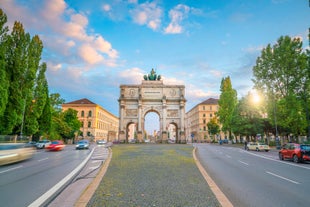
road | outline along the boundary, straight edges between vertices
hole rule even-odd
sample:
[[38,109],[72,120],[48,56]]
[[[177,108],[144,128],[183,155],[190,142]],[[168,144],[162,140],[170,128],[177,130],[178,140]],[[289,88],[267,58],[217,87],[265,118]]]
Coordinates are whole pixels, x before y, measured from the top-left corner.
[[0,195],[1,205],[8,207],[27,206],[49,190],[77,167],[89,154],[91,150],[75,150],[74,145],[68,145],[63,151],[55,152],[48,152],[44,150],[37,150],[35,156],[29,160],[11,165],[4,166],[0,166]]
[[276,149],[269,152],[264,152],[246,151],[241,148],[235,147],[231,145],[201,144],[194,144],[197,148],[197,156],[208,173],[234,206],[243,207],[252,207],[271,206],[275,207],[298,206],[309,206],[310,178],[309,180],[310,170],[310,164],[296,164],[290,161],[279,161]]

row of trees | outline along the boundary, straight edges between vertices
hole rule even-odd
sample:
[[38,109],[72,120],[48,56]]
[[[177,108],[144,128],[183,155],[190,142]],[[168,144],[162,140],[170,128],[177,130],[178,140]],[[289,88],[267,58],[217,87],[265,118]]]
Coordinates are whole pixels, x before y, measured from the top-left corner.
[[78,130],[81,123],[77,120],[77,115],[75,111],[71,111],[63,113],[59,107],[65,101],[61,99],[59,94],[53,94],[49,95],[48,83],[45,75],[47,68],[46,62],[41,62],[41,56],[43,49],[43,44],[38,35],[31,37],[30,34],[25,32],[23,25],[19,22],[15,22],[11,34],[7,25],[7,16],[0,8],[0,97],[0,135],[32,135],[37,138],[43,136],[57,139],[62,137],[67,138],[72,137],[73,132]]
[[[223,78],[221,85],[221,93],[219,101],[219,110],[217,115],[222,126],[222,131],[228,132],[231,139],[231,134],[252,137],[258,134],[268,134],[272,133],[276,136],[288,136],[293,135],[294,137],[303,136],[310,138],[310,117],[309,113],[310,107],[310,49],[304,50],[301,38],[292,38],[288,36],[281,36],[273,47],[269,44],[261,51],[261,56],[257,58],[256,64],[253,68],[253,76],[254,88],[258,91],[262,101],[258,104],[253,103],[253,93],[249,92],[249,94],[237,101],[237,93],[232,87],[230,77]],[[309,32],[309,40],[310,38],[310,30]],[[214,127],[214,124],[209,127]]]

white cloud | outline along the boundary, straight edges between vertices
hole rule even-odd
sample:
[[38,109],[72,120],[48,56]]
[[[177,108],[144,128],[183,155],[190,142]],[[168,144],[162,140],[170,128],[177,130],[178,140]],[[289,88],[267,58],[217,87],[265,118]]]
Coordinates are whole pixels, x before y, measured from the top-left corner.
[[147,2],[136,6],[136,8],[130,11],[132,17],[134,22],[140,25],[146,25],[153,30],[157,30],[160,27],[161,21],[160,19],[162,15],[162,10],[153,2],[151,3]]
[[95,64],[99,63],[103,61],[103,56],[101,56],[92,46],[88,44],[85,44],[81,46],[78,51],[80,57],[88,63],[91,64]]
[[111,10],[111,6],[108,4],[104,4],[102,7],[103,11],[107,12]]
[[121,78],[123,83],[128,84],[140,84],[143,79],[143,77],[146,73],[141,69],[136,67],[132,68],[131,68],[120,71],[117,76]]
[[[65,62],[75,60],[75,63],[81,65],[96,64],[100,63],[109,66],[115,66],[118,56],[118,52],[112,47],[111,43],[104,39],[103,36],[96,34],[90,34],[87,32],[89,20],[85,14],[76,11],[68,7],[64,0],[45,0],[35,5],[33,8],[24,7],[21,5],[15,5],[13,1],[5,1],[6,5],[6,12],[9,18],[20,21],[24,23],[28,30],[30,30],[37,34],[39,31],[39,36],[43,41],[44,47],[48,52],[49,58],[57,58],[50,61],[61,61]],[[58,54],[64,55],[62,60],[60,59]],[[76,59],[79,55],[82,59]],[[85,62],[76,62],[82,60]]]
[[164,32],[169,34],[173,34],[182,33],[183,31],[183,29],[181,25],[182,22],[187,16],[190,11],[190,7],[186,6],[188,5],[179,4],[171,10],[169,12],[169,16],[171,20],[171,21],[167,27],[165,28]]

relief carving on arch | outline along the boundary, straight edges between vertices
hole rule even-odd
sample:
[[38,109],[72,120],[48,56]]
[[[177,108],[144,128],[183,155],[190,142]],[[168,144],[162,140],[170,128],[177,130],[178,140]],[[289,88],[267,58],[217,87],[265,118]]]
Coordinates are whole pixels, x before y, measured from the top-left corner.
[[167,110],[167,117],[178,117],[178,110],[176,109],[169,109],[171,110]]
[[136,117],[138,114],[138,110],[136,109],[126,109],[126,116],[129,117]]

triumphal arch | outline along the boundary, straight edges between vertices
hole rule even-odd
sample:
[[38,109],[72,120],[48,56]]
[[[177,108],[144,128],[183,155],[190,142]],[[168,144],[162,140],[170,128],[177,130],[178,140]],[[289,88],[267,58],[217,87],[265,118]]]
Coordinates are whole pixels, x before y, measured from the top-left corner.
[[136,132],[136,137],[139,142],[143,142],[145,138],[145,134],[144,126],[146,113],[153,112],[158,114],[160,123],[159,139],[160,142],[165,143],[168,141],[168,128],[171,124],[175,126],[176,143],[186,143],[185,132],[185,108],[186,100],[184,96],[185,92],[185,85],[165,85],[159,74],[158,76],[153,68],[149,74],[144,76],[140,85],[120,85],[119,111],[120,118],[119,125],[119,140],[122,142],[128,142],[128,135],[129,125],[134,124]]

